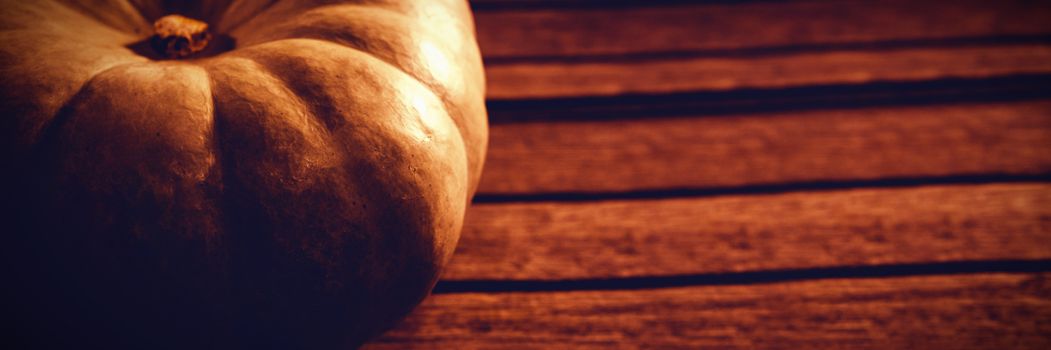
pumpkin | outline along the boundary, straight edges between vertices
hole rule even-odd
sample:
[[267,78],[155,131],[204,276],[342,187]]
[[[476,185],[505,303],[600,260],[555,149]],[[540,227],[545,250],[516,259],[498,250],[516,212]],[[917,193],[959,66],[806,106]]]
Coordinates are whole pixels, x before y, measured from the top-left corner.
[[4,0],[0,6],[0,109],[3,113],[4,209],[8,229],[3,238],[6,274],[5,316],[17,320],[16,338],[33,346],[103,345],[109,348],[354,348],[393,324],[427,296],[455,248],[466,208],[479,180],[487,137],[483,74],[469,8],[464,0],[242,1]]

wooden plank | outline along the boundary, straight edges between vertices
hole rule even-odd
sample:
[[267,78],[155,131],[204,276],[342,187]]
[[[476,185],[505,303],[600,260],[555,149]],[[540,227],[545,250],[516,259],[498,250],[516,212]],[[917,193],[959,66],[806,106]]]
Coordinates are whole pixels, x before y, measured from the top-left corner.
[[820,280],[770,284],[721,286],[701,286],[647,290],[448,294],[432,295],[400,325],[363,349],[650,349],[748,348],[825,349],[1046,349],[1051,347],[1051,284],[1047,273],[1031,274],[989,274],[863,279]]
[[587,56],[696,52],[714,52],[758,48],[807,46],[812,48],[861,43],[963,40],[993,37],[1010,39],[1051,34],[1051,2],[1012,0],[997,1],[967,0],[959,1],[859,0],[855,1],[759,1],[728,4],[724,2],[652,6],[620,6],[609,8],[604,6],[562,9],[557,8],[503,9],[486,10],[483,6],[475,12],[479,44],[489,62],[505,58]]
[[653,94],[692,91],[722,91],[738,89],[771,89],[813,85],[859,84],[881,81],[913,81],[950,78],[984,78],[1006,75],[1051,72],[1051,45],[1029,45],[974,46],[938,48],[907,48],[810,52],[775,55],[707,57],[675,57],[650,60],[554,61],[528,61],[486,65],[488,84],[487,96],[491,99],[531,99],[555,97],[605,96],[627,94]]
[[1051,172],[1051,101],[865,108],[722,116],[658,118],[604,121],[529,122],[491,125],[488,157],[479,193],[505,195],[556,192],[600,192],[682,188],[704,188],[801,182],[878,179],[892,177],[923,177],[968,174],[1045,174]]
[[698,274],[865,265],[1008,259],[1051,259],[1051,183],[1020,183],[1016,184],[956,185],[775,194],[590,202],[488,203],[470,207],[460,244],[442,280],[552,280]]

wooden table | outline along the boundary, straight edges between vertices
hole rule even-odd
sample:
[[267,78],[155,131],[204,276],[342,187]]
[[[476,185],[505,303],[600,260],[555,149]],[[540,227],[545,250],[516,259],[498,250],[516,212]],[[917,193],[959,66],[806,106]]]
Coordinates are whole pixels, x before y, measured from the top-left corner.
[[488,73],[491,138],[485,173],[456,254],[434,294],[397,328],[370,344],[366,349],[855,348],[1051,348],[1051,3],[1036,1],[807,1],[481,0],[472,2]]

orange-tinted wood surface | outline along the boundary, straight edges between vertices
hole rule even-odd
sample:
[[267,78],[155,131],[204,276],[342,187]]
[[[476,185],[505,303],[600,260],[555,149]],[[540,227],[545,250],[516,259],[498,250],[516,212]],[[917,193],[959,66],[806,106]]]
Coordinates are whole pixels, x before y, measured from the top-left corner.
[[651,5],[639,0],[632,6],[595,5],[582,7],[566,6],[557,1],[548,1],[546,6],[524,7],[475,5],[479,42],[484,56],[489,59],[566,57],[611,56],[628,54],[655,55],[686,52],[723,53],[741,49],[806,47],[819,48],[887,43],[990,41],[990,37],[1020,41],[1036,39],[1051,33],[1051,2],[1015,0],[992,1],[976,0],[948,0],[914,1],[906,0],[798,1],[723,1]]
[[1051,45],[1041,44],[1016,45],[901,48],[804,52],[764,55],[736,56],[703,56],[669,57],[640,60],[528,61],[491,64],[485,67],[489,84],[487,96],[493,99],[508,99],[672,93],[687,91],[722,91],[738,89],[768,89],[818,85],[855,84],[883,81],[915,81],[950,78],[984,78],[1008,75],[1051,72]]
[[1036,1],[789,0],[785,1],[586,0],[474,0],[472,4],[486,66],[491,127],[489,152],[478,197],[469,212],[459,246],[436,291],[406,320],[365,349],[553,349],[841,348],[1051,349],[1051,92],[1051,3]]
[[1027,259],[1051,259],[1051,185],[1042,183],[930,186],[688,198],[532,203],[489,203],[472,206],[455,256],[442,280],[546,280],[654,276],[847,266],[981,260]]
[[1017,103],[948,105],[803,111],[724,116],[653,118],[606,121],[537,122],[492,125],[488,158],[479,191],[484,194],[526,194],[540,192],[599,192],[650,189],[740,186],[759,184],[995,173],[1000,174],[1043,174],[1051,171],[1051,101]]
[[831,279],[748,285],[683,287],[662,289],[520,293],[478,293],[433,295],[398,327],[364,349],[696,349],[700,348],[873,349],[1043,349],[1051,347],[1051,285],[1046,274],[985,274],[864,279]]

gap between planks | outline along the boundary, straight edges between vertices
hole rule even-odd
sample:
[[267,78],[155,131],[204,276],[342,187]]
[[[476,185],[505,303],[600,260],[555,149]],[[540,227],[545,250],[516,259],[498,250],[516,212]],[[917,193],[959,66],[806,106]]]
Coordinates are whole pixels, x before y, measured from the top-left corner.
[[396,328],[369,344],[364,349],[542,349],[554,348],[597,349],[795,348],[814,349],[869,348],[934,348],[1045,349],[1051,346],[1051,285],[1048,273],[1027,274],[997,274],[805,281],[764,285],[683,287],[655,290],[445,294],[431,296]]

